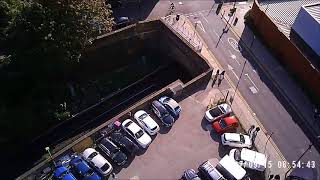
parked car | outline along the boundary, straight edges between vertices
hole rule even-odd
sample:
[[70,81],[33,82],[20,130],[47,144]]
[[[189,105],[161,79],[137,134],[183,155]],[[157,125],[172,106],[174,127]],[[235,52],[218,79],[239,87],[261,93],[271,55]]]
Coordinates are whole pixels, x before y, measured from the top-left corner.
[[77,156],[73,156],[70,162],[70,165],[79,176],[83,179],[88,180],[100,180],[101,178],[87,163],[86,161],[81,158],[82,157],[75,155]]
[[246,174],[246,170],[241,167],[235,160],[227,155],[225,155],[219,162],[216,167],[216,168],[226,179],[231,180],[242,180]]
[[76,179],[73,174],[69,171],[69,169],[64,166],[61,166],[57,168],[54,172],[54,179],[59,180],[76,180]]
[[142,110],[138,110],[134,115],[134,117],[142,128],[151,135],[155,135],[160,129],[159,125],[151,118],[149,114]]
[[229,155],[232,158],[239,163],[242,167],[260,171],[264,171],[266,169],[267,165],[267,159],[266,155],[246,148],[241,148],[243,149],[234,149],[230,150]]
[[207,110],[205,114],[205,118],[210,122],[213,122],[227,116],[229,116],[232,111],[230,105],[229,105],[225,103],[223,104],[221,104],[216,106],[211,109]]
[[152,140],[150,136],[139,126],[131,120],[129,118],[122,123],[122,127],[130,136],[136,140],[139,145],[143,148],[147,148],[151,142]]
[[236,129],[239,125],[239,123],[238,119],[234,116],[229,116],[231,117],[226,117],[214,122],[212,125],[213,129],[219,134],[221,134],[225,132],[229,132],[228,131]]
[[127,156],[122,152],[121,152],[120,148],[115,145],[109,138],[103,138],[98,145],[99,148],[111,159],[119,166],[125,164],[127,160]]
[[159,101],[155,100],[156,101],[153,101],[151,106],[153,111],[156,115],[166,127],[169,127],[173,125],[175,120],[174,119],[170,114],[169,112]]
[[194,169],[187,169],[186,171],[185,169],[183,176],[182,175],[182,180],[201,180],[198,175]]
[[225,145],[232,147],[237,147],[242,148],[246,147],[247,148],[251,148],[252,144],[252,142],[249,136],[247,135],[240,134],[236,133],[223,133],[221,137],[222,144]]
[[115,19],[115,28],[117,29],[125,27],[133,23],[133,20],[128,17],[119,17]]
[[111,164],[98,152],[95,149],[91,148],[87,148],[82,154],[86,161],[90,163],[93,167],[95,167],[98,172],[104,176],[106,176],[110,174],[112,172],[113,168]]
[[201,164],[198,169],[201,176],[203,178],[207,180],[226,180],[222,174],[215,168],[215,166],[218,162],[219,161],[215,158],[211,159],[210,159]]
[[123,151],[128,155],[133,154],[139,151],[139,147],[127,137],[123,134],[119,132],[114,132],[116,133],[111,134],[110,139]]
[[173,99],[169,97],[165,96],[164,96],[160,98],[159,101],[170,113],[173,117],[177,119],[179,116],[181,112],[181,108],[179,104]]

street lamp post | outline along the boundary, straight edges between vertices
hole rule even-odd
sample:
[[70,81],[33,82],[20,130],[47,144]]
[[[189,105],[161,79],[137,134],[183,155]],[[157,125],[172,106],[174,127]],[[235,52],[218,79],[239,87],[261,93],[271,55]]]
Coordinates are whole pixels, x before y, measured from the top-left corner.
[[[299,162],[304,155],[311,149],[314,144],[312,143],[311,142],[308,146],[308,147],[301,155],[297,160],[296,162]],[[293,167],[291,166],[287,171],[285,174],[285,180],[287,177],[287,175]],[[317,136],[316,140],[319,141],[320,140],[320,136]]]
[[45,149],[48,153],[55,167],[56,167],[56,164],[54,160],[50,151],[50,148],[49,147],[45,147]]
[[233,95],[230,99],[230,104],[231,106],[233,102],[238,88],[239,84],[243,74],[245,66],[246,66],[247,61],[247,59],[244,63],[242,70],[237,83],[234,94]]

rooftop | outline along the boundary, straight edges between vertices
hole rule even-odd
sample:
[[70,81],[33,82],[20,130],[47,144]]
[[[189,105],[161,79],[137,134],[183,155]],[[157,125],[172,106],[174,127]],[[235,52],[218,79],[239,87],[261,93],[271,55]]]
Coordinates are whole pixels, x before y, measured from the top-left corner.
[[258,0],[262,10],[264,10],[267,15],[272,18],[282,32],[289,38],[291,28],[298,14],[301,7],[304,6],[311,15],[311,12],[314,17],[318,20],[319,23],[320,15],[320,9],[319,0]]

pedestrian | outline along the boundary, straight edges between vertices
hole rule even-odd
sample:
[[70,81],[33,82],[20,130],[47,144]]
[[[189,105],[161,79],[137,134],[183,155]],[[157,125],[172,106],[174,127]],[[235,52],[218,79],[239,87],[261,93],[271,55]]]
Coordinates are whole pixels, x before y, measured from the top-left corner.
[[220,77],[218,80],[218,87],[219,87],[222,81],[222,79]]
[[253,144],[254,142],[258,132],[260,131],[260,128],[259,127],[255,127],[257,128],[252,132],[252,135],[251,138]]
[[269,179],[267,180],[272,180],[274,176],[275,175],[270,174],[272,175],[269,175]]
[[255,127],[255,125],[251,125],[251,126],[248,130],[249,137],[253,136],[252,135],[252,131]]
[[225,70],[223,70],[220,75],[219,77],[220,79],[224,79]]
[[131,117],[132,115],[131,111],[129,111],[128,116]]
[[213,87],[218,77],[220,71],[219,68],[216,72],[216,74],[215,74],[213,79],[212,77],[213,82],[212,83],[212,87]]

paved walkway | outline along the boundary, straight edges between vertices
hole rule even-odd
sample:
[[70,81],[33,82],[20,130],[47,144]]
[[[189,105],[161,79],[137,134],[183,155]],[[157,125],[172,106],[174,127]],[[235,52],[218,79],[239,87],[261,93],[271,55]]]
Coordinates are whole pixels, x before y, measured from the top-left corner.
[[[265,153],[268,157],[268,168],[265,173],[266,178],[271,174],[280,174],[283,180],[284,175],[288,167],[278,168],[278,162],[286,162],[286,160],[281,153],[278,148],[275,144],[270,136],[259,121],[254,115],[254,113],[239,92],[233,101],[232,107],[234,112],[239,118],[240,122],[242,126],[246,131],[253,125],[261,128],[261,132],[259,132],[256,138],[255,142],[255,146],[259,152]],[[202,48],[199,52],[214,68],[222,70],[222,67],[210,51],[205,42],[201,38],[196,31],[194,26],[188,19],[183,16],[179,16],[183,18],[183,23],[185,33],[194,34],[201,40]],[[226,78],[229,84],[232,88],[223,91],[217,92],[215,88],[209,92],[209,96],[202,102],[206,104],[215,101],[219,99],[219,97],[224,97],[229,90],[230,95],[234,93],[233,89],[235,89],[227,75],[226,74]],[[171,26],[174,24],[168,21],[168,17],[164,18],[167,25]],[[179,30],[177,30],[177,26],[173,26],[172,30],[176,30],[180,34]]]

